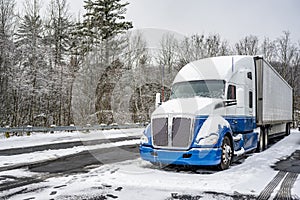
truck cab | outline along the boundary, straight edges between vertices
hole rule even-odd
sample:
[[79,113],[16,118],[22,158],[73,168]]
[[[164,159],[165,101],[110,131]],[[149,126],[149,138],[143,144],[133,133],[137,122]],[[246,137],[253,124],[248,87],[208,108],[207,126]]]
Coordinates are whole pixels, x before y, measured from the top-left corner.
[[142,159],[149,161],[155,164],[165,164],[209,166],[213,165],[218,166],[221,170],[229,168],[234,156],[237,156],[256,149],[259,145],[262,139],[260,139],[260,130],[257,126],[256,113],[257,113],[256,102],[256,90],[257,86],[256,71],[256,64],[253,56],[225,56],[221,57],[208,58],[192,62],[183,67],[178,73],[173,82],[172,86],[170,99],[159,106],[153,113],[151,117],[151,122],[146,128],[140,144],[140,154]]

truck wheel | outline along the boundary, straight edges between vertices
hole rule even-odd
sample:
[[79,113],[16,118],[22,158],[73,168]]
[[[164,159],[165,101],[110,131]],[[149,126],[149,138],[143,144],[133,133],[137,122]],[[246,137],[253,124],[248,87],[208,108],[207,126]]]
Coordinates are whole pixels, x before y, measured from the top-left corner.
[[259,135],[259,141],[258,142],[256,151],[258,152],[262,152],[264,149],[264,133],[263,129],[261,129]]
[[219,169],[222,170],[228,169],[231,164],[233,156],[233,152],[232,148],[231,141],[228,136],[225,136],[222,143],[222,149],[221,162],[218,166]]
[[290,123],[287,123],[286,126],[286,136],[290,135]]
[[264,131],[264,135],[263,133],[264,137],[264,150],[268,148],[268,139],[269,141],[268,135],[268,131],[269,133],[268,128],[265,128]]

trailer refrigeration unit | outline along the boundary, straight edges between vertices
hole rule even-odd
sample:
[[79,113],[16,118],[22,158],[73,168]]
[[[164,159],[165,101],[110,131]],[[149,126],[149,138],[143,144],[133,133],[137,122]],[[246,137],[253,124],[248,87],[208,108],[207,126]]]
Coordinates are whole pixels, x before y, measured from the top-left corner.
[[276,72],[272,66],[259,56],[223,56],[203,59],[189,63],[179,71],[172,85],[170,99],[158,106],[151,116],[151,123],[147,126],[141,139],[140,150],[141,158],[154,164],[196,165],[203,166],[217,166],[222,170],[229,167],[234,157],[242,155],[247,152],[256,150],[261,151],[267,148],[269,138],[281,135],[288,135],[290,131],[290,125],[292,121],[292,89],[284,79]]

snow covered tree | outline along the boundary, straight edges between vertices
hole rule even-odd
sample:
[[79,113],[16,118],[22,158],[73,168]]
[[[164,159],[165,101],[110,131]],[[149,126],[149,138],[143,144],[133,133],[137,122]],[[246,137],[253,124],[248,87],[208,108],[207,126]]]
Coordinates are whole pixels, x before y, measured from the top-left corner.
[[47,91],[46,83],[45,78],[47,77],[47,73],[44,73],[45,68],[46,64],[44,57],[44,52],[42,36],[43,30],[42,20],[39,13],[40,11],[40,6],[39,1],[35,0],[31,2],[27,0],[25,6],[25,14],[21,21],[19,28],[16,34],[16,43],[18,50],[22,52],[23,59],[22,63],[22,67],[24,74],[24,83],[23,87],[26,87],[25,92],[26,90],[27,94],[23,96],[27,97],[28,104],[24,113],[28,113],[28,115],[24,121],[24,123],[34,124],[34,118],[43,113],[43,109],[39,103],[42,99]]
[[49,18],[46,24],[46,35],[44,39],[45,39],[48,44],[51,44],[52,53],[52,57],[55,58],[53,62],[56,67],[56,65],[60,65],[63,63],[67,61],[67,59],[66,55],[68,54],[68,50],[70,49],[70,33],[73,26],[73,23],[71,19],[71,14],[70,16],[69,11],[66,0],[51,0],[50,4],[49,5]]
[[270,40],[270,39],[266,37],[261,45],[261,48],[260,46],[261,51],[264,56],[265,60],[268,60],[266,61],[270,62],[274,61],[276,54],[276,44],[275,42]]
[[[81,55],[97,50],[102,58],[98,62],[98,66],[102,68],[103,74],[100,79],[105,82],[99,81],[96,92],[97,99],[96,104],[97,113],[102,111],[111,110],[111,96],[113,91],[113,87],[117,84],[111,82],[110,80],[118,80],[120,73],[115,74],[110,72],[121,70],[124,66],[124,63],[119,60],[116,54],[121,53],[120,49],[124,40],[118,36],[132,28],[132,23],[125,20],[126,7],[129,3],[122,3],[121,0],[86,0],[84,6],[86,12],[82,23],[78,24],[78,30],[76,36],[83,39],[80,46],[82,52]],[[99,117],[100,123],[105,122],[107,123],[112,121],[108,115],[108,119],[104,119],[102,115],[98,115]]]
[[[125,19],[124,15],[126,11],[126,6],[130,3],[121,3],[121,0],[86,0],[84,7],[87,11],[85,17],[84,22],[91,23],[92,29],[93,27],[92,33],[95,38],[100,40],[107,40],[113,37],[118,34],[123,33],[131,28],[132,28],[132,23],[124,20]],[[100,38],[96,38],[96,37],[100,36]]]
[[14,57],[13,55],[14,51],[13,36],[14,32],[15,14],[15,8],[16,2],[13,0],[0,0],[0,103],[1,101],[0,108],[1,112],[0,117],[0,125],[9,124],[9,119],[13,112],[13,108],[12,110],[13,105],[11,104],[12,100],[12,81],[12,70],[14,63]]
[[208,57],[229,55],[231,52],[230,47],[227,41],[226,40],[222,40],[220,36],[217,34],[211,34],[207,36],[203,35],[205,34],[200,35],[196,34],[189,37],[185,37],[180,43],[178,51],[180,55],[178,67],[177,67],[179,71],[185,64],[186,64],[193,61]]
[[160,39],[160,45],[157,57],[160,67],[164,66],[169,74],[171,74],[176,62],[177,62],[178,56],[177,50],[178,46],[178,42],[174,35],[170,34],[165,34],[162,37],[161,41]]
[[[126,12],[126,6],[130,3],[122,3],[121,0],[86,0],[84,7],[86,11],[82,25],[78,28],[82,35],[86,35],[91,39],[88,41],[98,44],[104,45],[105,53],[104,58],[107,65],[109,64],[110,48],[110,40],[114,38],[117,34],[123,33],[133,27],[131,22],[126,21],[124,16]],[[88,46],[91,44],[87,44]]]
[[259,41],[257,36],[250,35],[245,37],[235,44],[235,47],[237,54],[242,55],[257,55],[258,51],[258,45]]
[[56,94],[56,96],[52,96],[51,99],[57,99],[57,103],[53,105],[52,113],[55,117],[55,124],[61,125],[64,124],[71,124],[71,91],[72,81],[74,70],[70,66],[69,58],[70,40],[71,40],[70,35],[73,25],[67,4],[67,0],[51,0],[49,7],[49,17],[46,24],[45,29],[46,34],[44,38],[45,44],[48,46],[47,50],[50,50],[49,55],[49,64],[52,70],[52,94]]
[[204,56],[207,57],[224,56],[230,54],[230,51],[228,43],[226,40],[222,40],[219,34],[210,34],[207,38],[206,36],[205,45],[205,51]]
[[278,60],[280,64],[280,67],[276,67],[278,71],[285,80],[289,81],[289,73],[292,62],[296,52],[296,48],[295,44],[292,43],[290,34],[288,31],[284,31],[282,36],[279,37],[276,42],[277,45],[276,50]]

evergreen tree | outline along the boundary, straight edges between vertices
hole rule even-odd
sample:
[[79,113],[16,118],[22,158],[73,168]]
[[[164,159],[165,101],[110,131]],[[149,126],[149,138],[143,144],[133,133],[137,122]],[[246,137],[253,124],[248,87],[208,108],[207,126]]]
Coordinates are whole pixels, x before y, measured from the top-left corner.
[[93,28],[92,33],[97,39],[99,35],[101,40],[107,40],[118,34],[123,32],[132,28],[132,22],[124,21],[125,17],[123,16],[126,11],[126,6],[130,3],[121,3],[121,0],[86,0],[84,7],[87,11],[85,15],[84,24],[91,24],[92,28]]
[[16,2],[13,0],[0,0],[0,103],[1,101],[0,108],[1,112],[0,119],[0,126],[9,124],[9,119],[13,112],[11,101],[11,95],[13,87],[11,83],[12,79],[12,70],[14,63],[13,55],[14,51],[13,37],[14,31],[15,15],[14,10],[15,12],[15,6]]
[[121,0],[86,0],[84,7],[86,11],[83,22],[78,27],[79,31],[79,35],[87,37],[89,39],[84,40],[86,52],[87,51],[91,50],[91,44],[100,44],[104,45],[105,50],[104,51],[105,61],[108,66],[108,62],[110,54],[109,51],[109,41],[114,38],[117,34],[123,33],[133,27],[131,22],[125,21],[124,15],[126,11],[126,6],[130,3],[121,3]]
[[[78,28],[76,34],[78,38],[81,38],[80,49],[76,51],[80,55],[86,55],[87,53],[97,51],[100,58],[96,61],[96,65],[101,67],[103,74],[101,79],[98,84],[96,92],[96,99],[97,99],[95,107],[97,112],[107,111],[111,112],[112,108],[111,103],[112,99],[111,98],[113,89],[116,84],[111,82],[111,80],[119,79],[121,75],[118,73],[111,73],[113,72],[122,70],[124,67],[124,63],[119,59],[117,54],[121,54],[120,48],[125,41],[117,37],[128,30],[133,27],[131,22],[126,21],[124,15],[126,11],[126,6],[130,3],[122,3],[121,0],[86,0],[84,7],[86,11],[83,22],[78,24]],[[105,115],[98,116],[99,123],[105,122],[106,123],[110,123],[114,121],[112,116],[109,116],[108,112],[105,112]]]
[[70,41],[71,39],[70,35],[73,25],[67,4],[67,0],[51,0],[49,7],[49,17],[45,27],[46,31],[46,35],[44,39],[45,42],[50,49],[49,64],[51,66],[52,90],[51,94],[56,94],[56,96],[51,95],[50,99],[57,99],[57,104],[52,104],[51,113],[54,117],[55,121],[54,123],[58,125],[66,124],[70,124],[70,110],[71,86],[72,82],[65,81],[71,79],[70,74],[71,76],[72,69],[70,69],[69,58]]
[[28,102],[24,109],[22,112],[29,114],[25,117],[24,123],[30,124],[34,124],[34,118],[40,114],[42,109],[41,105],[37,103],[44,97],[44,95],[47,91],[47,81],[44,81],[48,74],[43,71],[47,69],[43,67],[46,66],[44,58],[44,53],[42,37],[43,29],[42,20],[39,13],[40,9],[40,5],[36,0],[32,3],[28,0],[25,7],[26,11],[24,17],[21,19],[21,23],[16,35],[17,40],[16,43],[18,50],[20,51],[23,58],[21,65],[22,65],[23,81],[22,86],[27,89],[22,91],[27,93],[23,94],[27,99]]

